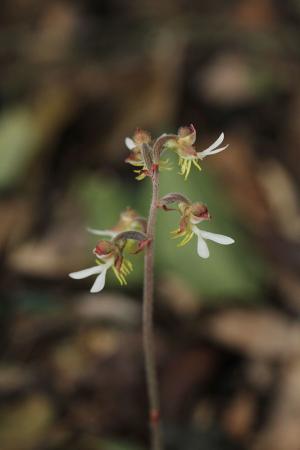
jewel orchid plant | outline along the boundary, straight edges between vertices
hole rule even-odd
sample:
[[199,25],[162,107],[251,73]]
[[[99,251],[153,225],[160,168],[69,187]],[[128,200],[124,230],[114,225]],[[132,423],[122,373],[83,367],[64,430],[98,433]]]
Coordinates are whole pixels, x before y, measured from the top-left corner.
[[152,186],[152,198],[148,218],[141,217],[137,212],[130,208],[121,213],[118,223],[110,229],[106,230],[87,229],[90,233],[103,237],[97,244],[93,251],[96,258],[96,265],[68,275],[74,279],[82,279],[93,275],[97,275],[90,292],[97,293],[104,288],[107,271],[111,268],[121,285],[127,284],[126,278],[134,268],[128,257],[144,251],[143,325],[143,340],[146,378],[149,402],[149,417],[151,432],[151,450],[162,450],[163,446],[160,427],[160,411],[153,336],[153,287],[154,245],[156,218],[158,209],[165,211],[176,211],[179,215],[179,224],[177,229],[171,232],[173,238],[181,240],[177,247],[183,247],[196,236],[197,240],[197,252],[200,258],[208,258],[210,253],[206,240],[227,246],[235,242],[232,238],[200,229],[197,224],[211,219],[207,206],[200,201],[192,202],[181,193],[173,192],[159,198],[159,179],[161,170],[172,170],[168,159],[162,159],[166,152],[172,152],[178,155],[179,172],[186,180],[193,165],[201,171],[201,161],[208,156],[213,155],[226,149],[228,145],[220,147],[224,139],[223,133],[206,149],[199,151],[194,147],[196,139],[196,131],[193,125],[179,128],[178,134],[163,134],[156,139],[152,139],[150,133],[137,128],[132,138],[126,137],[125,144],[129,150],[129,154],[125,161],[135,167],[136,179],[141,180],[150,178]]

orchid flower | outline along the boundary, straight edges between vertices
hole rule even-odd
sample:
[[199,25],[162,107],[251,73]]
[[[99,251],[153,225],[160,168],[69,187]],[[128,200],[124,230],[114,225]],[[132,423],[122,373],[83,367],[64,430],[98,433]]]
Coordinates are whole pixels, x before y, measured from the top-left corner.
[[174,203],[178,203],[178,212],[180,213],[181,217],[179,224],[179,228],[171,232],[173,234],[173,238],[183,237],[183,240],[177,245],[180,247],[186,245],[196,234],[198,241],[197,248],[197,252],[200,257],[205,258],[209,258],[209,250],[205,240],[210,240],[224,245],[228,245],[234,243],[234,240],[230,237],[205,231],[199,229],[196,225],[206,220],[210,220],[211,218],[206,205],[200,202],[192,203],[184,195],[177,193],[171,193],[163,197],[159,202],[159,206],[167,211],[169,211],[168,205]]
[[143,151],[143,144],[147,145],[151,143],[151,134],[139,128],[134,132],[133,138],[127,137],[125,139],[125,143],[126,147],[130,150],[130,154],[124,161],[136,167],[139,167],[139,169],[133,171],[138,174],[136,177],[137,180],[141,180],[145,178],[148,174],[149,169],[147,166],[147,161],[145,161],[145,155]]
[[183,237],[183,239],[178,245],[179,248],[185,245],[192,239],[195,234],[198,240],[197,247],[197,252],[200,257],[205,258],[209,258],[209,250],[205,240],[210,240],[223,245],[229,245],[235,242],[232,238],[224,235],[208,232],[200,229],[194,224],[191,219],[186,225],[184,229],[179,229],[172,232],[174,238]]
[[127,275],[132,271],[132,263],[124,258],[122,252],[125,245],[120,246],[110,241],[101,240],[93,251],[96,257],[96,266],[81,270],[77,272],[70,273],[69,276],[74,279],[82,279],[97,274],[98,275],[90,291],[92,293],[100,292],[104,288],[107,270],[112,268],[121,285],[127,284],[125,277]]
[[[169,163],[169,159],[163,160],[159,159],[158,161],[154,163],[151,145],[152,144],[151,137],[150,133],[147,132],[138,128],[135,132],[133,138],[125,137],[125,143],[126,147],[131,151],[129,155],[124,161],[134,166],[141,167],[133,172],[137,173],[136,179],[141,180],[148,176],[152,176],[153,170],[170,170],[173,168]],[[168,135],[164,132],[156,141],[156,142],[166,137]],[[155,146],[155,141],[152,145]]]
[[107,271],[111,268],[121,285],[127,285],[126,277],[133,269],[131,262],[123,256],[128,241],[138,241],[139,243],[138,249],[135,253],[143,249],[148,243],[147,237],[144,233],[137,231],[124,231],[115,236],[112,241],[103,240],[99,241],[93,252],[96,257],[96,266],[70,273],[69,276],[74,279],[82,279],[96,274],[98,275],[90,291],[92,293],[100,292],[104,288]]
[[167,142],[165,147],[174,150],[178,154],[179,158],[178,162],[180,169],[180,174],[183,175],[185,180],[186,180],[190,172],[192,163],[200,172],[201,168],[199,164],[199,160],[202,160],[206,157],[220,152],[226,149],[228,145],[221,147],[218,146],[223,142],[224,138],[224,133],[222,132],[216,141],[207,148],[202,151],[197,152],[194,146],[196,139],[196,130],[192,124],[187,127],[183,127],[179,128],[177,136]]

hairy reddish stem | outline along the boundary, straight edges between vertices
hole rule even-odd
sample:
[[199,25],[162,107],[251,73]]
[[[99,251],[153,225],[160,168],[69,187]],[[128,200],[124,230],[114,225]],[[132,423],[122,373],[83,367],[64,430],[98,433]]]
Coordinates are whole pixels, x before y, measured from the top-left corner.
[[152,181],[152,199],[148,218],[147,231],[147,236],[149,240],[149,244],[145,248],[144,281],[143,306],[143,341],[145,362],[146,380],[148,392],[149,404],[149,417],[151,432],[151,450],[163,450],[161,435],[160,422],[160,409],[159,402],[158,385],[155,360],[153,328],[153,279],[154,257],[154,249],[155,229],[157,210],[159,191],[159,174],[158,170],[153,170],[151,179]]

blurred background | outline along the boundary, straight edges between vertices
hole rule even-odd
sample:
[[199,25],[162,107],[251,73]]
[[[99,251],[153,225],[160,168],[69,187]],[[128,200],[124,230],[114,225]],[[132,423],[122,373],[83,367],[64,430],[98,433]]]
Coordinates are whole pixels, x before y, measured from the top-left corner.
[[156,261],[156,339],[166,450],[300,450],[300,258],[299,157],[300,129],[300,2],[296,0],[215,0],[211,1],[159,0],[2,0],[0,23],[0,206],[1,283],[0,450],[142,450],[148,448],[147,408],[141,340],[142,258],[134,258],[135,270],[122,290],[111,276],[104,291],[98,295],[89,294],[92,278],[74,282],[66,274],[93,265],[94,237],[86,234],[86,226],[103,229],[115,225],[121,212],[129,205],[145,215],[149,204],[149,181],[135,182],[132,168],[123,162],[128,153],[123,142],[138,127],[149,129],[154,137],[164,132],[175,132],[180,125],[194,124],[198,132],[197,149],[204,149],[223,132],[231,148],[204,161],[201,174],[194,169],[187,183],[175,171],[162,173],[161,194],[179,190],[192,199],[207,203],[213,218],[206,229],[236,238],[235,246],[225,247],[210,243],[211,257],[207,262],[197,257],[195,240],[182,249],[168,235],[179,223],[176,213],[159,213]]

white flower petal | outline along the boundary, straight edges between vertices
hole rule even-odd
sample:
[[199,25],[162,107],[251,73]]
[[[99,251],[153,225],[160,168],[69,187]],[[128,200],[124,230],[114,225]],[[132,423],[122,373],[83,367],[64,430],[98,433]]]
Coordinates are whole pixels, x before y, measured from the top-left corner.
[[96,274],[101,273],[103,270],[103,266],[99,265],[76,272],[70,273],[69,276],[74,279],[82,279],[90,276]]
[[215,142],[210,146],[206,149],[212,150],[216,148],[223,142],[224,138],[224,133],[222,132]]
[[200,257],[205,258],[205,259],[209,257],[209,250],[207,245],[204,239],[199,235],[198,234],[197,252]]
[[105,284],[107,270],[108,268],[106,267],[98,276],[95,281],[91,289],[90,290],[91,293],[95,293],[99,292],[104,288]]
[[[208,155],[211,155],[216,154],[226,149],[229,145],[228,143],[226,146],[215,149],[216,150],[209,151],[209,153],[205,154],[204,157]],[[203,159],[203,154],[202,157]]]
[[95,229],[87,228],[87,231],[92,234],[96,235],[105,236],[115,237],[118,233],[110,230],[99,230]]
[[132,139],[128,137],[126,137],[125,140],[125,144],[128,149],[131,150],[136,147],[136,145]]
[[193,226],[192,229],[193,231],[196,235],[198,240],[197,245],[197,252],[200,257],[205,258],[205,259],[209,257],[209,251],[208,247],[206,243],[202,237],[202,231],[195,226]]
[[203,238],[206,239],[210,240],[223,245],[229,245],[234,243],[236,241],[230,237],[224,235],[218,234],[213,233],[202,230],[199,230]]
[[[224,139],[224,133],[222,132],[216,141],[211,145],[207,148],[200,152],[198,152],[198,155],[200,159],[205,157],[211,154],[217,153],[217,151],[213,152],[223,141]],[[220,151],[224,150],[227,146],[223,148],[221,149],[223,150],[217,150]]]

